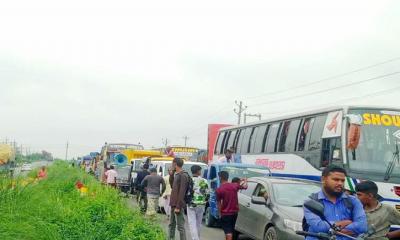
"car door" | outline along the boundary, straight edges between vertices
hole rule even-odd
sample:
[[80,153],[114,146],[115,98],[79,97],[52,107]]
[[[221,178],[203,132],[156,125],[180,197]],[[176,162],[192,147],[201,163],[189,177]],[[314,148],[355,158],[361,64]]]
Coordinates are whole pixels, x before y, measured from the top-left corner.
[[236,223],[235,228],[240,232],[245,233],[249,236],[251,232],[248,227],[248,222],[251,217],[252,219],[251,213],[249,210],[251,203],[251,197],[257,185],[257,183],[249,180],[247,189],[243,189],[238,193],[239,209],[238,217]]
[[[251,203],[250,201],[250,206],[248,210],[250,217],[248,221],[248,226],[249,230],[254,238],[259,239],[263,239],[264,235],[265,227],[271,220],[273,213],[267,205]],[[267,184],[263,182],[259,182],[253,192],[252,196],[265,197],[268,204],[268,197],[270,197],[270,189]]]

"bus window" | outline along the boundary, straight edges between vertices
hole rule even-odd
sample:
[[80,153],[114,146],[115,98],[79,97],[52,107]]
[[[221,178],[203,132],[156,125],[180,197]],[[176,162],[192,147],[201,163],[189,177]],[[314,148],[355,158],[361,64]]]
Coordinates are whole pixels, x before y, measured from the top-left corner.
[[224,154],[225,153],[224,151],[225,141],[227,140],[229,132],[225,132],[224,131],[223,138],[219,151],[220,151],[220,154]]
[[252,133],[252,128],[249,127],[245,129],[244,132],[239,140],[238,145],[237,153],[247,153],[248,145],[251,133]]
[[229,138],[230,140],[231,132],[233,131],[229,131],[229,133],[228,131],[224,141],[223,140],[222,152],[220,153],[225,153],[226,149],[229,148],[228,144]]
[[332,163],[338,165],[342,164],[341,151],[341,138],[339,137],[334,137],[336,138],[331,138],[323,139],[322,147],[321,162],[320,167],[322,168],[327,166]]
[[261,153],[263,150],[265,145],[265,141],[267,132],[267,125],[261,125],[263,126],[259,126],[258,132],[256,136],[255,137],[254,144],[254,148],[252,152],[257,153]]
[[220,154],[221,147],[223,138],[224,138],[226,132],[220,132],[220,133],[217,140],[217,145],[216,143],[214,154]]
[[300,120],[293,120],[290,125],[288,132],[286,141],[285,146],[285,151],[288,152],[293,152],[295,149],[296,141],[299,130]]
[[249,143],[248,147],[247,152],[250,153],[254,152],[254,146],[255,140],[259,129],[258,125],[257,127],[253,127],[252,131],[250,136]]
[[238,142],[240,137],[242,133],[242,129],[238,129],[237,132],[237,133],[234,140],[233,145],[234,149],[237,150]]
[[308,149],[310,151],[318,150],[321,149],[321,145],[323,129],[324,129],[325,123],[327,116],[328,115],[323,115],[321,116],[317,116],[315,119],[311,132],[309,144]]
[[266,142],[266,151],[264,152],[273,152],[275,151],[275,147],[277,135],[279,130],[280,123],[276,123],[272,125],[271,126],[269,130]]
[[281,129],[280,135],[278,148],[278,152],[285,152],[285,145],[289,130],[289,129],[291,122],[289,121],[287,121],[283,123],[283,125]]
[[234,141],[236,137],[237,130],[233,130],[230,132],[230,136],[228,141],[227,142],[226,148],[229,148],[234,147]]
[[314,122],[314,118],[305,118],[302,124],[302,126],[300,130],[299,138],[298,140],[297,151],[304,151],[305,147],[306,139],[309,134],[310,130],[312,127],[312,123]]

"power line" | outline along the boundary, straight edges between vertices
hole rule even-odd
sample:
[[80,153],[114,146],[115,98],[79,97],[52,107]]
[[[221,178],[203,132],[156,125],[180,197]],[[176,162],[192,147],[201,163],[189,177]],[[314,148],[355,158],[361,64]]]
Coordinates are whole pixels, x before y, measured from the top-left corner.
[[310,109],[321,108],[325,106],[329,106],[333,104],[338,103],[345,101],[349,101],[364,98],[369,97],[373,97],[388,93],[393,92],[400,90],[400,86],[393,88],[379,91],[370,93],[365,95],[343,99],[325,104],[307,108],[299,108],[286,111],[276,112],[265,112],[261,114],[279,114],[296,112],[308,110]]
[[371,81],[395,75],[400,73],[398,70],[397,72],[395,72],[367,79],[350,83],[342,85],[335,87],[328,88],[308,93],[304,94],[301,94],[285,98],[278,99],[265,102],[252,105],[249,106],[251,107],[265,105],[273,103],[282,102],[300,98],[303,97],[309,96],[322,93],[331,91],[347,87],[365,83]]
[[268,96],[274,95],[282,93],[301,88],[303,88],[321,83],[327,81],[353,74],[359,72],[363,71],[382,65],[400,60],[400,56],[392,59],[364,67],[347,72],[339,74],[319,80],[312,82],[298,85],[291,88],[284,89],[276,91],[272,91],[259,95],[245,98],[245,100],[253,99]]

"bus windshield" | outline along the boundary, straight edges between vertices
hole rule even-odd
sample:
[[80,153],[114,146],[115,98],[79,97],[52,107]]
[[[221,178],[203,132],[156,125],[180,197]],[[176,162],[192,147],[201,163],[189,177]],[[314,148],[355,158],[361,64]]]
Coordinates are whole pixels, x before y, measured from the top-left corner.
[[400,148],[400,112],[388,110],[369,110],[351,110],[350,113],[360,117],[358,118],[362,120],[360,137],[358,145],[354,151],[349,149],[347,152],[348,156],[350,169],[357,171],[374,173],[378,174],[382,174],[382,181],[391,165],[394,167],[390,174],[390,177],[400,177],[400,168],[396,154],[398,147]]

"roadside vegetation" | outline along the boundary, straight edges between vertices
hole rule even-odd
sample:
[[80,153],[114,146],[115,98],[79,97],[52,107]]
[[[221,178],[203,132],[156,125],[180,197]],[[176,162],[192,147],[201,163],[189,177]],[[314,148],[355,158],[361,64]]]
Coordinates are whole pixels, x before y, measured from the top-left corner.
[[[65,163],[57,161],[48,170],[48,178],[40,181],[35,180],[36,172],[32,171],[27,178],[12,180],[3,175],[0,180],[0,239],[4,240],[29,239],[49,239],[53,240],[60,239],[94,239],[104,239],[161,240],[165,239],[164,233],[161,227],[143,218],[140,213],[132,210],[126,205],[126,201],[119,196],[117,191],[101,185],[97,180],[76,168],[72,168]],[[84,185],[78,190],[77,185]]]

